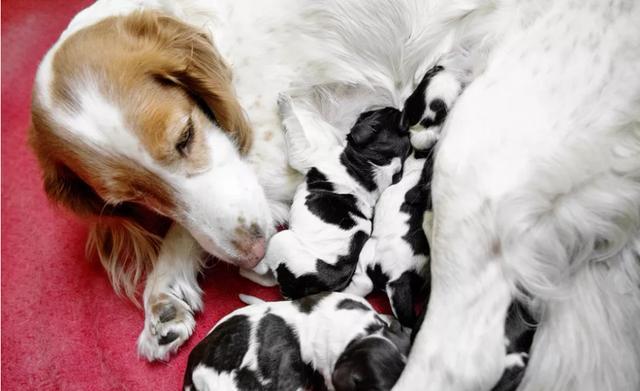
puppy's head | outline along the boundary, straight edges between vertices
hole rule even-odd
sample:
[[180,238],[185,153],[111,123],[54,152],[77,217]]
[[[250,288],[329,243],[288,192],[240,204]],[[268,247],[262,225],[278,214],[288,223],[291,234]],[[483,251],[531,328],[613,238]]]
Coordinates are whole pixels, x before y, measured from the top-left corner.
[[332,381],[336,391],[381,391],[390,390],[394,385],[404,369],[406,359],[395,345],[388,339],[378,336],[369,336],[351,342],[338,360],[332,375]]
[[[96,247],[103,261],[109,264],[120,263],[129,254],[139,262],[154,251],[139,251],[150,246],[133,243],[149,240],[141,223],[130,211],[141,207],[178,222],[190,231],[204,249],[224,260],[248,267],[254,266],[264,254],[264,241],[273,227],[265,196],[254,172],[243,156],[251,146],[252,130],[233,90],[231,72],[207,36],[193,27],[171,17],[151,12],[136,12],[128,15],[110,17],[76,31],[68,32],[45,57],[38,71],[33,96],[30,142],[42,166],[45,190],[51,199],[81,215],[93,218],[101,227],[94,232]],[[131,273],[117,273],[123,285],[131,287]]]
[[390,317],[385,321],[380,317],[378,323],[370,326],[371,334],[365,336],[352,341],[338,359],[332,374],[332,381],[336,391],[384,391],[392,388],[403,371],[410,348],[410,329],[403,327],[395,318]]
[[372,163],[379,166],[387,165],[395,158],[405,159],[410,149],[410,145],[407,131],[401,128],[400,123],[401,112],[394,108],[388,107],[383,109],[368,111],[361,114],[347,136],[347,144],[351,147],[367,160]]

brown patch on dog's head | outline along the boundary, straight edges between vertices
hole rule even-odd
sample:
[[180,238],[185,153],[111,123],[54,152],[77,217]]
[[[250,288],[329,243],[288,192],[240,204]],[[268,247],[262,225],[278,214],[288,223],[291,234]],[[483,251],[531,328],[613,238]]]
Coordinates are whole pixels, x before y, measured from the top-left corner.
[[52,54],[50,85],[36,85],[32,107],[32,123],[29,140],[42,168],[45,191],[50,199],[80,215],[91,219],[93,226],[87,246],[89,251],[97,253],[108,272],[116,289],[122,287],[128,295],[132,296],[138,281],[156,257],[159,243],[157,220],[166,226],[166,219],[146,218],[150,211],[174,220],[182,207],[175,189],[152,171],[116,151],[93,144],[80,134],[70,131],[57,119],[57,112],[72,114],[83,111],[82,92],[94,87],[121,115],[123,124],[157,165],[169,172],[183,168],[189,176],[206,168],[211,154],[215,154],[204,141],[207,129],[214,123],[235,140],[240,152],[247,152],[251,146],[252,131],[233,91],[231,73],[212,43],[202,32],[171,17],[152,12],[137,12],[126,16],[113,16],[80,30],[65,38]]

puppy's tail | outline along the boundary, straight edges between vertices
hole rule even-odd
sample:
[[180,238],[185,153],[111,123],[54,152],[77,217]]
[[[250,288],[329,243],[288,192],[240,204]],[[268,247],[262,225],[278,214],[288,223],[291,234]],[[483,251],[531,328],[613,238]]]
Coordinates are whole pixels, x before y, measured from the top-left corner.
[[260,304],[265,303],[265,301],[261,299],[254,296],[242,294],[239,294],[239,299],[244,303],[248,305]]

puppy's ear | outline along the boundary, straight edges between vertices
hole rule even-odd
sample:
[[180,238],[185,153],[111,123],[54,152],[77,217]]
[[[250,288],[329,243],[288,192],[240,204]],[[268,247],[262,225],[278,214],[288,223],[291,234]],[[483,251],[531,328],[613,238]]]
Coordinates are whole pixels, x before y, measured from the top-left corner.
[[347,138],[348,142],[352,143],[357,146],[363,146],[369,143],[374,136],[377,130],[375,126],[377,125],[379,121],[377,112],[370,111],[361,114],[352,128]]
[[206,35],[195,28],[170,17],[148,12],[144,12],[130,17],[127,26],[145,38],[155,41],[155,45],[151,45],[153,53],[148,53],[153,64],[151,70],[152,76],[162,81],[176,84],[184,88],[209,115],[215,119],[223,130],[231,134],[236,140],[241,152],[248,152],[252,142],[252,130],[244,112],[237,99],[232,84],[232,73],[213,44]]

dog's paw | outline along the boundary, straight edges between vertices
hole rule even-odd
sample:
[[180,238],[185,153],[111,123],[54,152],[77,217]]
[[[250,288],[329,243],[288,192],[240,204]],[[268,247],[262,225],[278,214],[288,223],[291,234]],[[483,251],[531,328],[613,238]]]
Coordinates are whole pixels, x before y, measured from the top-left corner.
[[180,294],[170,293],[160,293],[156,295],[151,295],[145,304],[145,326],[137,341],[138,354],[150,361],[162,360],[166,361],[191,335],[195,327],[194,312],[201,309],[202,305],[199,293],[180,290]]

